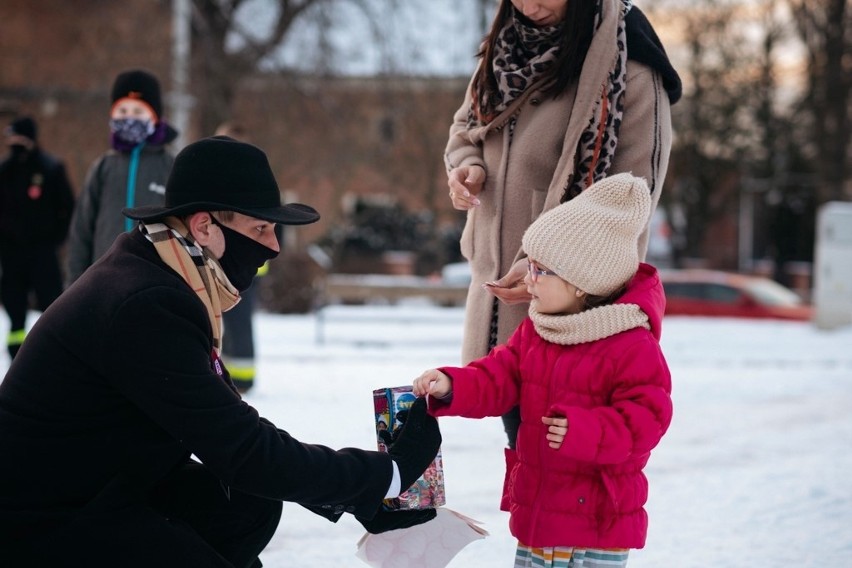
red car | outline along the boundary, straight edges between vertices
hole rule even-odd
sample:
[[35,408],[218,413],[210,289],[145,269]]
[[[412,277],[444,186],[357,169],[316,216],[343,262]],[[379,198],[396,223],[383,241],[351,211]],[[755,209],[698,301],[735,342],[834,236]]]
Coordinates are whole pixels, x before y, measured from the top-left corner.
[[768,278],[727,272],[699,269],[661,269],[660,273],[666,295],[666,315],[683,315],[781,319],[807,321],[811,319],[812,307],[806,304],[795,292]]

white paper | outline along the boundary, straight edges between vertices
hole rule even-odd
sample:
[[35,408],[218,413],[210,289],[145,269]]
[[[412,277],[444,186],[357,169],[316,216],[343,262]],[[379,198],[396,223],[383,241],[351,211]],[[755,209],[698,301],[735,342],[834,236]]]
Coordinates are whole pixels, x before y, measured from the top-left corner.
[[379,534],[366,534],[358,541],[356,556],[373,568],[443,568],[470,542],[487,537],[489,533],[479,526],[479,522],[447,508],[438,508],[436,517],[431,521],[405,529],[394,530]]

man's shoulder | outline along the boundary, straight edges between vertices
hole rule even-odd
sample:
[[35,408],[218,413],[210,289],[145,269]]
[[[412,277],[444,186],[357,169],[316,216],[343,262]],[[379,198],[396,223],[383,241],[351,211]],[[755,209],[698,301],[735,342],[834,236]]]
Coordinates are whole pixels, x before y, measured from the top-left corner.
[[43,150],[39,149],[38,154],[38,159],[40,163],[42,168],[46,170],[55,170],[64,167],[63,161],[56,156],[50,153]]
[[89,166],[89,176],[93,175],[102,176],[105,170],[107,170],[128,159],[122,155],[122,154],[112,149],[110,149],[100,155],[91,162]]
[[159,256],[150,241],[136,229],[118,236],[113,247],[103,259],[104,277],[108,278],[117,277],[127,281],[129,285],[127,289],[156,294],[198,297],[195,293],[179,274],[169,267]]
[[143,149],[140,156],[162,156],[173,159],[173,154],[170,148],[167,144],[147,144]]
[[161,261],[158,256],[145,249],[145,243],[140,243],[130,234],[121,234],[109,252],[83,274],[66,293],[73,291],[77,301],[87,305],[94,302],[112,314],[111,319],[117,317],[122,313],[134,313],[134,317],[146,318],[162,311],[154,308],[167,306],[176,315],[206,318],[206,312],[203,303],[181,277]]
[[153,147],[148,151],[142,153],[141,156],[142,164],[157,165],[157,166],[171,168],[174,161],[174,156],[167,148],[160,146],[162,147]]

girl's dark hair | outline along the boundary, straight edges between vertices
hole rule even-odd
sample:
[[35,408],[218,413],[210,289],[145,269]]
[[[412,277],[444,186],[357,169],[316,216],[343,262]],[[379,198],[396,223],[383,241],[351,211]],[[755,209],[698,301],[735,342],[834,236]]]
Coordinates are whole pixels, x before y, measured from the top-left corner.
[[[543,74],[544,94],[557,98],[580,74],[593,36],[596,6],[596,0],[573,0],[568,2],[560,44],[560,48],[555,63]],[[490,102],[497,93],[497,83],[492,70],[491,62],[494,56],[495,45],[500,32],[512,16],[513,5],[510,0],[502,0],[490,31],[483,40],[483,48],[476,54],[480,61],[472,86],[474,101],[478,101],[478,94],[483,91],[489,95],[483,99]],[[491,109],[479,109],[483,116],[490,114]],[[517,14],[523,19],[523,15]]]
[[628,286],[625,284],[611,294],[604,296],[599,296],[588,294],[585,295],[583,306],[581,311],[585,311],[596,307],[608,305],[613,303],[625,293]]

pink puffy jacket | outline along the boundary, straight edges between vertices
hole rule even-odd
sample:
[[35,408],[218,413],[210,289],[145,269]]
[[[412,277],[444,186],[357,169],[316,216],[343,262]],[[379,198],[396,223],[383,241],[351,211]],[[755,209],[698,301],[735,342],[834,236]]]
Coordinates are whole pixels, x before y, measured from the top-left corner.
[[[595,548],[643,548],[647,531],[647,515],[643,507],[648,497],[648,481],[642,472],[651,452],[666,431],[672,418],[671,377],[659,345],[665,299],[659,276],[654,268],[643,263],[619,303],[637,303],[650,319],[651,331],[639,327],[594,342],[565,346],[547,342],[537,334],[530,318],[523,322],[505,345],[497,347],[487,356],[461,368],[441,368],[453,379],[454,393],[450,400],[429,399],[430,410],[435,416],[454,415],[476,418],[501,415],[520,402],[521,424],[517,441],[517,463],[509,476],[510,530],[519,541],[530,546],[577,546]],[[541,416],[566,416],[570,425],[561,449],[553,450],[548,444]]]

